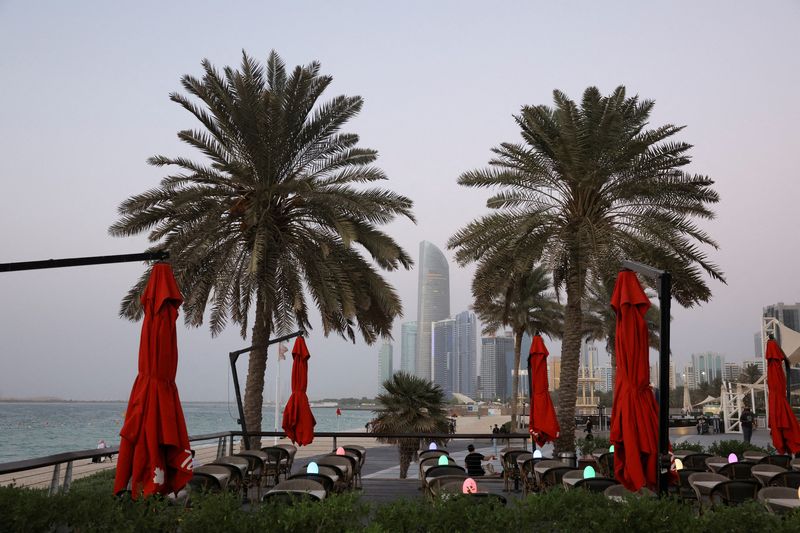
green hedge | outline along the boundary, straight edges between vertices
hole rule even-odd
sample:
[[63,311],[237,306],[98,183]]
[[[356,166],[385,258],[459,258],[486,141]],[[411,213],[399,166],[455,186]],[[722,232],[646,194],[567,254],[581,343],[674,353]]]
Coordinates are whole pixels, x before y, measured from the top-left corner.
[[506,507],[457,498],[432,504],[419,499],[372,506],[363,503],[357,493],[331,497],[320,503],[300,502],[293,506],[263,505],[251,511],[244,510],[235,496],[224,494],[195,498],[191,509],[177,508],[155,498],[142,501],[119,500],[110,496],[111,478],[107,474],[76,482],[69,494],[49,497],[42,491],[0,487],[0,531],[29,532],[53,531],[110,532],[158,531],[187,533],[217,531],[236,532],[320,532],[337,533],[341,531],[393,532],[556,531],[649,532],[699,532],[768,531],[772,533],[800,531],[800,512],[783,518],[768,514],[757,502],[737,508],[717,508],[698,516],[694,508],[672,499],[633,499],[623,503],[612,502],[601,495],[580,491],[555,491],[509,502]]

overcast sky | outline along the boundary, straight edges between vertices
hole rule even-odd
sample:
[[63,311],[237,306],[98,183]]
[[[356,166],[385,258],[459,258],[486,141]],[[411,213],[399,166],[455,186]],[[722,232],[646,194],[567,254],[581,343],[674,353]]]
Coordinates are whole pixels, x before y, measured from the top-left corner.
[[[680,367],[692,352],[714,350],[734,361],[751,357],[761,308],[769,303],[800,301],[798,270],[800,111],[800,3],[796,1],[756,2],[280,2],[90,2],[0,1],[0,262],[140,252],[145,238],[110,238],[106,232],[122,199],[157,185],[165,170],[146,166],[146,158],[155,154],[201,156],[178,143],[176,131],[199,126],[187,112],[167,99],[184,73],[199,75],[203,57],[220,67],[239,64],[242,49],[263,61],[274,48],[290,67],[317,59],[334,80],[323,100],[341,94],[364,96],[364,109],[346,130],[360,134],[363,146],[380,150],[378,163],[391,177],[386,186],[413,199],[417,225],[402,220],[387,228],[416,259],[420,239],[441,247],[460,226],[485,212],[486,191],[468,191],[455,184],[461,172],[487,164],[492,146],[519,138],[512,116],[524,105],[551,104],[555,87],[577,100],[587,86],[595,85],[606,94],[622,83],[632,93],[656,101],[651,123],[688,125],[679,138],[693,144],[691,171],[711,175],[721,196],[717,220],[702,225],[722,244],[711,257],[727,274],[728,286],[711,281],[714,300],[701,308],[673,310],[672,348]],[[141,263],[0,274],[0,397],[54,396],[75,399],[127,399],[135,375],[140,325],[117,318],[119,300],[143,270]],[[377,348],[323,337],[318,327],[310,336],[310,397],[373,395],[377,389]],[[178,383],[183,400],[224,400],[230,395],[226,352],[246,346],[234,327],[212,340],[207,329],[187,330],[180,322]],[[416,270],[386,275],[402,296],[406,320],[416,319]],[[468,307],[471,272],[451,265],[451,309],[454,314]],[[399,367],[399,319],[395,328],[395,367]],[[267,383],[274,383],[274,362],[269,361]]]

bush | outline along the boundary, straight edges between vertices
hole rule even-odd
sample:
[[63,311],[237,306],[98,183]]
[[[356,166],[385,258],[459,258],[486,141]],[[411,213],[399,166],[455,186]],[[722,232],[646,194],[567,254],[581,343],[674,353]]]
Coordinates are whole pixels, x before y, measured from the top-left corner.
[[731,453],[735,453],[741,460],[745,451],[755,451],[767,454],[774,453],[774,447],[770,453],[771,446],[767,448],[764,448],[739,440],[728,439],[730,440],[714,441],[708,448],[708,453],[719,456],[726,457]]
[[591,456],[593,450],[600,448],[609,448],[611,444],[609,440],[605,438],[596,437],[592,439],[580,438],[576,439],[576,447],[580,456]]
[[699,443],[695,443],[684,441],[673,445],[673,451],[684,450],[691,451],[695,453],[705,453],[705,447]]

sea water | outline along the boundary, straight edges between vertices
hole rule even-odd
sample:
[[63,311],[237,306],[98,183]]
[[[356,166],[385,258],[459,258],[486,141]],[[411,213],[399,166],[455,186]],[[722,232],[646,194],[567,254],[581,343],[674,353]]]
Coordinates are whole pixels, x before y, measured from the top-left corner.
[[[2,402],[0,406],[0,463],[45,456],[58,453],[96,448],[99,440],[103,438],[109,446],[117,446],[127,402]],[[182,404],[189,436],[227,431],[239,430],[237,408],[235,403],[202,403],[191,402]],[[342,416],[336,416],[336,407],[312,407],[316,422],[315,430],[320,432],[335,431],[363,431],[366,423],[374,417],[374,413],[368,410],[341,410]],[[274,407],[265,406],[263,413],[262,430],[274,431]]]

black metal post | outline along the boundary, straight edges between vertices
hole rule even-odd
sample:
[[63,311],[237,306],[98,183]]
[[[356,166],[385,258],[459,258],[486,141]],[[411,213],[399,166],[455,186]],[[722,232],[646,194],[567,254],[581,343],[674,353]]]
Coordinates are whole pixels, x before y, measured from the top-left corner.
[[149,252],[143,253],[85,257],[22,262],[0,264],[0,272],[4,272],[28,270],[94,265],[127,262],[152,261],[165,260],[169,258],[169,254],[166,250],[165,251]]
[[[669,396],[670,392],[669,383],[670,347],[671,290],[672,284],[670,272],[665,272],[660,275],[659,299],[661,318],[660,324],[659,371],[659,465],[659,494],[664,497],[668,491],[668,475],[670,464],[668,460],[669,448]],[[667,463],[662,466],[662,462]]]
[[[236,366],[236,362],[241,354],[260,349],[266,350],[270,345],[299,336],[305,335],[305,330],[299,330],[296,332],[269,340],[264,346],[252,346],[238,350],[229,353],[229,357],[236,398],[239,417],[238,421],[242,427],[243,439],[245,449],[249,450],[250,446],[248,433],[246,425],[240,388]],[[233,450],[233,444],[230,449]]]
[[784,361],[786,373],[786,391],[787,401],[791,410],[791,365],[789,359],[784,357]]

